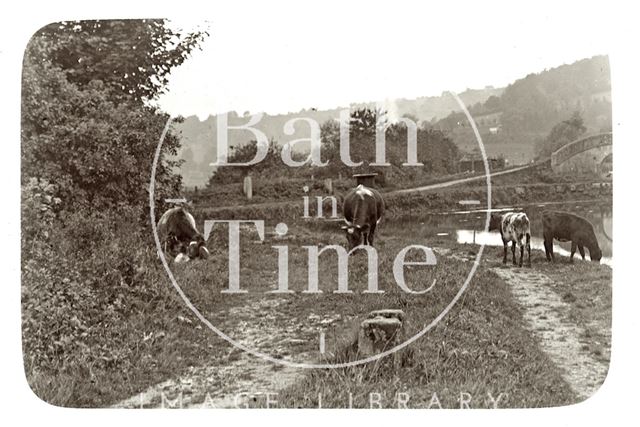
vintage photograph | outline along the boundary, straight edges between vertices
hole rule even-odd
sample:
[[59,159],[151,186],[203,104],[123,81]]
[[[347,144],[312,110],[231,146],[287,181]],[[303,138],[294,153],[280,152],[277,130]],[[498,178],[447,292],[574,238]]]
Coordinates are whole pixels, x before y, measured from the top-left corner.
[[[470,27],[414,14],[392,31],[354,32],[358,16],[319,11],[317,20],[278,21],[251,30],[214,17],[190,21],[169,18],[60,20],[36,30],[24,50],[21,86],[21,316],[24,369],[29,387],[38,398],[54,406],[77,408],[235,408],[458,409],[543,408],[573,405],[594,396],[607,377],[611,352],[613,240],[613,136],[610,53],[581,22],[557,16],[512,14],[512,20],[487,20]],[[326,33],[309,41],[303,35],[318,28],[321,15]],[[444,30],[463,34],[450,39]]]

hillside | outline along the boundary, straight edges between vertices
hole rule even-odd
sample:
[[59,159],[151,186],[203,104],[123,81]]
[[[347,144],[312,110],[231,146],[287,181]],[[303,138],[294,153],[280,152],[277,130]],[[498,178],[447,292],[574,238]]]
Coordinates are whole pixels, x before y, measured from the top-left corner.
[[[502,155],[512,164],[525,163],[533,159],[535,142],[545,137],[557,122],[569,119],[574,112],[579,112],[589,133],[611,130],[611,86],[608,56],[597,56],[537,73],[533,73],[507,86],[501,95],[470,106],[469,110],[479,128],[486,149],[489,155]],[[434,123],[435,128],[448,132],[458,147],[465,151],[470,151],[478,146],[468,122],[462,113],[454,113]]]

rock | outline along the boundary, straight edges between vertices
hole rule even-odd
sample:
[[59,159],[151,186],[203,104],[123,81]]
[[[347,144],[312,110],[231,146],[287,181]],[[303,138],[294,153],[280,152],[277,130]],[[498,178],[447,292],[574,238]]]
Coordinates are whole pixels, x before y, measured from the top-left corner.
[[523,187],[516,187],[515,190],[516,194],[519,195],[525,195],[525,188]]

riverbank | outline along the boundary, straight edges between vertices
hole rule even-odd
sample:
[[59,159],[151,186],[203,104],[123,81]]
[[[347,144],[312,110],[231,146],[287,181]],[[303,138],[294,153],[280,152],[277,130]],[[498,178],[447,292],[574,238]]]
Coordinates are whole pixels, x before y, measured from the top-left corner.
[[[530,184],[496,185],[491,188],[491,207],[508,206],[516,207],[520,205],[536,203],[577,201],[582,200],[596,200],[612,203],[612,186],[610,182],[580,182],[582,183]],[[479,185],[463,187],[449,187],[431,190],[384,194],[386,206],[385,216],[390,217],[399,217],[426,212],[433,213],[450,211],[465,208],[481,209],[488,207],[487,188]],[[231,219],[242,219],[255,218],[289,223],[304,221],[304,205],[302,195],[299,200],[227,207],[206,207],[196,206],[195,213],[196,217],[204,219],[218,218]],[[330,199],[323,202],[323,214],[326,219],[333,213]],[[312,198],[309,207],[309,217],[317,216],[317,205]],[[341,216],[339,197],[337,203],[337,216]]]

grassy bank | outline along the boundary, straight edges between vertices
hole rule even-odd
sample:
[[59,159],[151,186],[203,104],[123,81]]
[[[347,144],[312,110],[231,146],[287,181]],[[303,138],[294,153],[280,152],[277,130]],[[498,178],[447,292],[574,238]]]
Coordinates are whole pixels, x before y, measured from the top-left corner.
[[[472,258],[477,247],[457,244],[436,235],[436,230],[423,225],[418,236],[412,222],[388,221],[378,237],[379,287],[385,294],[362,294],[367,287],[367,262],[363,253],[349,260],[349,294],[335,294],[338,273],[335,255],[329,252],[320,257],[319,295],[302,293],[308,286],[307,252],[304,245],[343,245],[346,240],[333,223],[316,222],[301,224],[291,223],[288,234],[280,240],[272,236],[273,222],[267,224],[267,240],[262,243],[251,229],[242,230],[240,284],[247,294],[233,295],[220,293],[228,287],[228,261],[226,229],[215,230],[209,243],[213,255],[209,260],[174,266],[173,271],[186,294],[205,317],[235,340],[272,356],[297,361],[349,361],[356,357],[353,345],[359,323],[369,311],[382,308],[401,308],[408,315],[407,335],[416,334],[448,305],[471,268],[452,256],[440,255],[435,267],[408,267],[405,275],[408,287],[418,291],[436,283],[432,291],[421,296],[401,292],[392,273],[393,258],[405,246],[416,243],[460,252]],[[382,393],[383,406],[396,406],[396,392],[410,395],[409,407],[428,407],[435,392],[442,407],[459,407],[460,392],[470,394],[472,407],[486,407],[503,392],[499,406],[520,407],[554,406],[575,402],[574,394],[523,323],[521,309],[515,302],[507,284],[489,270],[501,259],[499,248],[488,248],[482,264],[463,297],[437,326],[414,344],[404,355],[404,367],[397,373],[389,369],[389,359],[352,368],[304,371],[302,380],[279,393],[279,406],[316,407],[321,392],[324,407],[345,407],[351,391],[354,407],[368,407],[369,393]],[[170,378],[179,378],[193,366],[213,366],[221,369],[238,357],[239,352],[199,323],[177,297],[151,247],[109,282],[120,283],[101,290],[100,279],[91,284],[93,307],[77,305],[61,315],[72,319],[73,313],[100,317],[91,321],[79,316],[82,323],[90,325],[76,347],[66,347],[46,370],[37,369],[29,359],[25,360],[29,381],[36,394],[48,402],[64,406],[106,406],[138,393],[150,386]],[[608,267],[579,263],[581,269],[563,262],[549,266],[536,253],[533,264],[558,278],[558,290],[569,300],[575,299],[571,314],[579,321],[587,323],[610,316],[610,297],[602,293],[599,299],[593,298],[592,280],[611,280]],[[279,261],[273,245],[289,246],[289,289],[295,293],[280,295],[268,293],[276,288]],[[595,337],[593,350],[606,358],[607,334],[594,322],[588,333]],[[318,350],[318,333],[326,330],[326,352],[322,356]],[[213,379],[211,386],[217,389],[226,387],[225,381]],[[45,282],[45,277],[29,276],[27,283]],[[189,392],[201,396],[212,390],[199,389]],[[27,295],[22,308],[32,313]],[[26,269],[29,275],[38,275],[38,269]],[[132,277],[123,272],[133,268]]]

